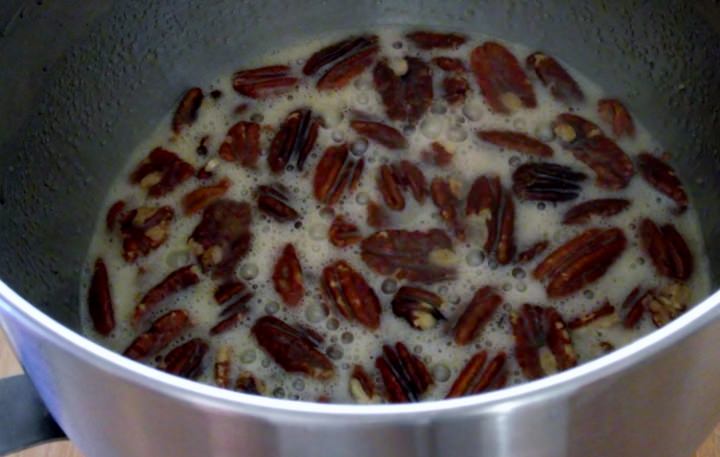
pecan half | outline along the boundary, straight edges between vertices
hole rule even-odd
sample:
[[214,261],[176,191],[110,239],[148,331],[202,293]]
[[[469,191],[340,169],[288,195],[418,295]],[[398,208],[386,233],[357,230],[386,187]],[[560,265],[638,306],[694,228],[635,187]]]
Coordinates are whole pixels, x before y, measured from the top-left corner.
[[419,401],[421,396],[434,383],[432,377],[423,362],[409,351],[403,343],[397,342],[394,349],[389,345],[383,345],[383,355],[378,357],[375,364],[382,377],[388,401],[395,403],[415,401]]
[[266,385],[262,380],[249,371],[244,371],[239,374],[235,384],[235,390],[243,393],[255,395],[263,395],[266,391]]
[[549,297],[556,298],[569,295],[579,290],[603,276],[607,270],[624,251],[627,244],[627,240],[622,230],[618,228],[601,229],[591,228],[567,242],[548,255],[533,271],[533,276],[539,280],[548,280],[546,290]]
[[453,158],[453,154],[446,149],[440,142],[433,142],[428,149],[423,150],[421,154],[423,162],[431,164],[440,167],[445,167],[452,163]]
[[219,304],[223,304],[233,298],[242,294],[244,295],[247,291],[247,286],[242,282],[234,280],[230,280],[219,285],[216,289],[214,293],[214,297],[215,301]]
[[396,74],[386,60],[381,60],[375,67],[373,71],[373,78],[375,87],[381,97],[387,116],[393,120],[414,124],[422,117],[429,108],[433,98],[432,72],[429,66],[419,58],[406,57],[407,71],[401,75]]
[[208,344],[203,340],[198,338],[194,338],[175,348],[167,354],[164,358],[161,368],[168,373],[190,379],[195,379],[203,372],[202,363],[205,355],[209,349]]
[[353,398],[359,403],[375,403],[379,402],[379,397],[375,391],[375,383],[360,365],[354,365],[349,382],[349,391]]
[[378,328],[380,323],[381,306],[378,298],[374,291],[361,275],[346,262],[341,260],[324,267],[322,275],[322,284],[327,300],[335,306],[340,314],[349,320],[355,320],[364,326],[373,330]]
[[323,68],[329,68],[319,79],[316,86],[318,90],[336,90],[344,87],[371,65],[379,49],[377,36],[371,35],[352,37],[330,45],[314,53],[308,60],[302,70],[305,75],[313,75]]
[[159,147],[151,151],[147,158],[144,159],[131,174],[130,179],[132,183],[137,184],[148,191],[148,195],[152,197],[160,197],[170,192],[178,185],[194,175],[195,170],[193,166],[183,160],[175,153]]
[[445,398],[454,398],[483,392],[495,388],[503,387],[507,379],[504,368],[507,357],[504,352],[498,353],[486,366],[487,355],[487,351],[480,351],[472,356],[459,374]]
[[358,159],[352,156],[347,144],[328,147],[325,151],[316,168],[313,182],[314,196],[320,202],[329,205],[333,205],[346,193],[351,194],[357,186],[364,167],[364,159]]
[[223,198],[215,201],[204,209],[202,218],[191,234],[188,242],[192,250],[197,256],[200,264],[204,272],[212,271],[214,277],[220,277],[231,273],[240,259],[244,257],[249,250],[252,237],[250,229],[251,217],[251,209],[248,203]]
[[504,130],[483,130],[477,132],[478,137],[482,140],[504,149],[507,149],[523,153],[531,156],[546,157],[550,157],[554,154],[552,148],[544,143],[536,139],[522,133]]
[[674,201],[677,205],[677,212],[682,213],[688,208],[688,198],[683,185],[673,168],[664,161],[648,153],[641,153],[638,157],[638,166],[641,176],[654,188]]
[[186,194],[182,200],[182,204],[185,214],[192,214],[201,211],[210,204],[223,196],[231,186],[231,181],[226,178],[222,178],[217,184],[200,187]]
[[606,301],[597,308],[570,321],[567,325],[568,329],[575,330],[590,325],[598,320],[615,314],[615,307]]
[[693,256],[687,244],[682,236],[677,230],[673,224],[666,224],[659,227],[651,220],[645,217],[639,225],[639,236],[643,249],[651,259],[658,273],[666,277],[682,281],[689,279],[693,272]]
[[471,68],[475,76],[482,93],[491,109],[499,114],[507,114],[514,110],[521,108],[535,108],[537,103],[533,88],[516,57],[506,48],[499,43],[488,41],[473,50],[470,57]]
[[485,218],[487,235],[484,244],[484,251],[495,258],[499,264],[504,265],[509,264],[515,253],[514,231],[515,209],[514,202],[511,194],[502,187],[499,176],[481,176],[475,180],[467,197],[466,210],[466,216],[476,215]]
[[320,121],[315,117],[310,109],[304,108],[290,112],[273,139],[268,154],[268,164],[274,173],[282,173],[291,161],[295,159],[297,169],[302,171],[305,162],[316,142],[320,125]]
[[361,246],[361,256],[364,262],[377,273],[387,276],[394,276],[399,279],[429,284],[454,278],[456,274],[456,268],[441,259],[444,255],[452,252],[452,241],[444,231],[437,229],[426,231],[389,230],[377,232],[362,241]]
[[185,330],[191,326],[190,318],[185,310],[173,310],[161,316],[153,322],[149,329],[134,340],[123,353],[124,356],[134,360],[138,360],[152,355],[158,352],[167,346],[172,340],[176,338]]
[[202,90],[199,88],[195,87],[188,90],[185,94],[177,107],[172,120],[172,128],[173,132],[178,133],[185,127],[193,124],[197,119],[198,112],[204,97]]
[[526,63],[529,68],[534,71],[542,83],[547,87],[551,94],[556,100],[569,104],[582,102],[585,98],[583,93],[576,81],[572,77],[553,57],[541,52],[535,52],[527,57]]
[[384,208],[374,201],[369,201],[366,207],[366,221],[369,226],[375,228],[382,228],[388,225],[389,216],[385,212]]
[[231,367],[230,365],[231,347],[227,345],[221,345],[216,354],[213,372],[215,384],[219,387],[228,389],[230,381],[230,371]]
[[651,314],[652,320],[656,327],[662,327],[676,318],[687,310],[691,297],[691,292],[688,286],[678,283],[671,283],[657,290],[651,292],[646,305]]
[[198,283],[200,279],[193,265],[187,265],[174,271],[169,274],[159,283],[146,292],[134,310],[133,317],[133,323],[138,324],[148,312],[158,304],[163,301],[168,297],[188,288]]
[[623,319],[623,326],[628,329],[633,329],[641,319],[647,308],[647,302],[649,299],[649,291],[643,291],[639,285],[633,289],[623,302],[622,309],[625,310],[625,315]]
[[115,321],[112,297],[111,295],[109,278],[106,266],[102,258],[98,258],[95,263],[93,273],[88,291],[88,310],[95,330],[101,335],[106,336],[115,328]]
[[296,86],[298,82],[298,78],[291,75],[290,67],[283,65],[273,65],[259,68],[239,71],[234,74],[232,82],[234,89],[241,94],[254,99],[263,99],[268,97],[286,92]]
[[456,73],[445,76],[442,81],[443,93],[443,98],[451,105],[458,105],[464,102],[470,89],[469,81],[464,76]]
[[463,35],[451,33],[443,33],[424,31],[417,31],[405,35],[413,44],[422,50],[441,49],[452,49],[457,48],[466,42],[467,38]]
[[458,214],[460,205],[459,190],[460,184],[451,178],[447,180],[437,177],[432,180],[430,187],[430,191],[433,202],[440,212],[440,216],[453,231],[457,238],[462,241],[465,239],[465,227]]
[[218,151],[220,157],[229,162],[238,162],[241,166],[252,169],[256,167],[261,152],[260,141],[260,125],[254,122],[240,121],[234,125],[229,129],[225,138]]
[[599,216],[604,219],[620,213],[630,206],[630,201],[624,199],[612,198],[600,199],[591,200],[575,205],[566,212],[563,218],[563,224],[570,225],[584,224],[590,221],[593,216]]
[[511,314],[511,323],[515,340],[515,352],[516,358],[525,376],[529,379],[537,379],[547,375],[574,367],[577,363],[577,359],[570,336],[563,320],[559,313],[553,308],[545,308],[525,303],[519,312]]
[[170,224],[174,216],[174,210],[169,206],[161,207],[141,207],[127,212],[120,221],[120,229],[123,240],[123,258],[130,263],[139,257],[146,255],[164,243],[169,234]]
[[464,72],[466,69],[462,59],[443,56],[438,56],[431,59],[432,63],[436,65],[441,69],[447,72]]
[[292,307],[298,305],[304,293],[304,286],[303,282],[302,269],[294,247],[290,242],[284,247],[282,252],[274,267],[272,278],[275,290],[281,297],[285,304]]
[[347,220],[342,216],[336,216],[331,225],[328,232],[328,239],[334,246],[342,248],[358,243],[362,240],[362,236],[357,226]]
[[296,220],[300,217],[299,213],[290,205],[288,191],[286,187],[278,183],[268,185],[259,185],[257,191],[257,205],[259,210],[279,222],[288,222]]
[[597,107],[600,118],[612,127],[613,134],[619,138],[624,136],[633,137],[635,133],[635,128],[633,119],[626,107],[618,100],[613,99],[600,99],[598,103]]
[[426,330],[435,327],[439,320],[447,320],[439,309],[442,305],[444,301],[441,297],[430,291],[414,287],[406,286],[402,286],[396,293],[391,302],[392,310],[395,315],[404,319],[409,325],[418,330]]
[[114,229],[116,221],[122,212],[125,208],[126,204],[123,200],[118,200],[109,208],[106,217],[106,226],[109,232]]
[[380,167],[378,171],[378,188],[388,208],[399,211],[405,208],[405,200],[402,191],[408,189],[411,191],[416,201],[422,204],[425,199],[425,195],[427,191],[427,186],[424,174],[419,168],[407,160],[405,160],[392,164],[385,164]]
[[273,359],[279,365],[287,372],[296,373],[302,373],[315,379],[326,380],[334,377],[334,366],[327,356],[318,350],[316,344],[301,331],[272,316],[263,316],[256,321],[251,330],[258,343]]
[[587,177],[584,173],[576,171],[569,167],[547,162],[535,162],[524,164],[518,167],[512,175],[513,185],[513,190],[517,196],[524,200],[559,202],[567,201],[577,198],[581,190],[579,183],[583,182]]
[[390,126],[377,122],[361,120],[353,120],[350,124],[351,128],[359,134],[368,138],[390,149],[403,149],[407,147],[407,141],[401,132]]
[[249,308],[246,306],[246,302],[252,298],[253,294],[249,293],[235,301],[222,310],[220,314],[220,320],[209,330],[209,334],[213,336],[221,334],[233,329],[243,320],[245,319],[249,312]]
[[316,73],[322,68],[332,64],[357,52],[377,45],[378,37],[373,35],[364,35],[366,36],[351,37],[323,48],[311,55],[307,60],[303,68],[303,74],[310,76]]
[[478,289],[457,321],[453,330],[455,343],[462,346],[470,343],[482,330],[489,321],[495,311],[503,303],[503,298],[492,286],[486,286]]
[[517,259],[517,263],[522,264],[527,263],[531,261],[543,252],[549,247],[549,243],[546,239],[535,243],[530,246],[518,254]]

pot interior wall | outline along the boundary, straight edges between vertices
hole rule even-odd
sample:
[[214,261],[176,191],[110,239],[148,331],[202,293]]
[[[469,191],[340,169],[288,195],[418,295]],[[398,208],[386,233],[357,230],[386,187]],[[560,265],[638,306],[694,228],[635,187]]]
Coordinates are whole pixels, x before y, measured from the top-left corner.
[[268,0],[261,2],[226,0],[204,1],[124,2],[71,0],[64,2],[29,2],[13,0],[0,5],[0,252],[0,277],[45,312],[70,327],[78,329],[78,282],[88,242],[107,188],[133,148],[175,104],[180,93],[192,85],[206,85],[214,75],[231,72],[256,54],[329,30],[358,29],[379,24],[413,24],[462,31],[481,32],[529,44],[558,56],[581,69],[631,106],[635,114],[668,148],[700,211],[711,271],[720,271],[720,201],[717,197],[720,118],[720,43],[716,2],[648,1],[573,1],[473,1],[385,0],[348,2],[341,0]]

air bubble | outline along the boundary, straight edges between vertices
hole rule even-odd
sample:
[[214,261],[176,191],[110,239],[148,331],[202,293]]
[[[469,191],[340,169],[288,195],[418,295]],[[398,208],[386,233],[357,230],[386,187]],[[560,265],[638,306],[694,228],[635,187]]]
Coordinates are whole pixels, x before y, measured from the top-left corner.
[[594,297],[594,293],[590,290],[587,290],[583,291],[583,296],[587,299],[593,299]]
[[431,370],[434,380],[438,382],[445,382],[449,380],[450,376],[450,369],[444,364],[437,364],[432,367]]
[[326,324],[326,328],[330,330],[337,330],[339,327],[339,321],[335,318],[331,318],[327,320]]
[[551,141],[555,138],[555,134],[550,124],[543,124],[545,125],[538,126],[535,130],[535,134],[540,140],[545,141]]
[[526,274],[526,273],[523,268],[518,267],[514,267],[512,271],[512,276],[517,279],[521,279],[525,278]]
[[392,294],[397,291],[398,286],[396,281],[393,279],[387,279],[382,282],[381,288],[382,292],[386,294]]
[[488,266],[490,270],[495,270],[498,268],[498,264],[496,260],[494,259],[490,259],[488,262]]
[[305,387],[305,383],[303,379],[297,378],[299,379],[295,379],[292,383],[292,387],[297,391],[303,391]]
[[254,113],[250,118],[251,121],[257,123],[261,123],[264,121],[264,117],[262,114],[258,113]]
[[333,141],[338,142],[338,143],[343,141],[345,137],[343,132],[341,131],[336,130],[332,132],[331,137]]
[[363,105],[369,103],[369,97],[367,93],[361,93],[357,95],[356,100],[358,104]]
[[428,116],[420,123],[420,133],[428,139],[435,139],[442,133],[444,121],[443,118],[436,116]]
[[402,131],[405,136],[407,137],[412,135],[415,131],[415,127],[411,125],[406,125],[408,126],[403,127]]
[[276,398],[285,398],[286,394],[285,390],[281,387],[280,387],[273,389],[272,395]]
[[524,130],[526,127],[526,121],[523,119],[517,119],[513,121],[513,127],[519,130]]
[[191,256],[189,251],[186,249],[181,250],[177,250],[172,252],[167,255],[166,260],[167,265],[174,270],[188,264],[191,260]]
[[466,130],[460,126],[456,125],[449,128],[446,135],[448,140],[452,142],[462,142],[466,140],[468,135]]
[[360,192],[356,195],[355,199],[357,204],[361,205],[365,205],[368,203],[370,199],[368,194],[364,192]]
[[327,353],[328,357],[334,360],[338,360],[342,358],[344,353],[342,347],[336,344],[333,344],[327,348],[326,355]]
[[312,323],[316,323],[321,321],[326,318],[326,312],[323,306],[316,303],[306,307],[305,312],[305,316],[308,321]]
[[482,118],[483,109],[482,105],[478,102],[467,102],[463,107],[462,111],[466,118],[472,121],[477,121]]
[[509,165],[512,167],[518,167],[521,163],[521,158],[518,156],[512,156],[508,161]]
[[351,151],[354,155],[359,156],[363,155],[367,150],[368,148],[368,142],[365,138],[360,138],[352,143],[351,146]]
[[271,362],[269,358],[264,358],[261,362],[261,366],[265,368],[269,367],[271,363]]
[[413,348],[413,352],[416,354],[421,354],[423,350],[423,347],[420,345],[415,345]]
[[349,344],[353,342],[354,338],[353,334],[349,332],[343,332],[341,336],[341,342],[344,344]]
[[526,284],[522,282],[518,282],[516,285],[516,290],[520,292],[524,292],[528,289],[527,288]]
[[485,259],[485,255],[482,251],[478,250],[471,250],[466,256],[466,263],[470,266],[476,267],[483,263]]
[[399,49],[403,48],[403,43],[400,41],[395,41],[394,43],[393,41],[392,47],[395,49]]
[[503,291],[507,292],[512,290],[512,285],[509,283],[504,283],[502,286]]
[[244,364],[249,364],[255,361],[257,356],[256,350],[254,349],[248,349],[246,350],[240,354],[240,361]]
[[239,274],[243,279],[250,280],[254,279],[258,275],[259,271],[258,266],[252,263],[248,263],[250,264],[245,264],[241,266]]
[[314,224],[310,227],[309,234],[312,240],[319,241],[326,239],[326,227],[321,224]]
[[280,306],[278,302],[271,301],[266,304],[265,309],[266,313],[270,314],[274,314],[278,312],[280,310]]
[[538,210],[542,211],[542,210],[546,209],[546,204],[543,202],[538,202],[536,206]]
[[437,101],[431,105],[430,110],[431,113],[441,115],[446,113],[447,112],[447,108],[444,103]]

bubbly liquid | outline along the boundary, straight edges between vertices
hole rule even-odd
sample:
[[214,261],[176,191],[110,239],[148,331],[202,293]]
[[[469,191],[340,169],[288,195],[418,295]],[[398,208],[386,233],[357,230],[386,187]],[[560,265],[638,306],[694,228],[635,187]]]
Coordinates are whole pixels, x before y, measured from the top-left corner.
[[[476,176],[493,173],[499,175],[506,189],[511,186],[511,174],[518,164],[536,160],[477,140],[476,129],[502,128],[523,132],[546,141],[556,152],[551,160],[588,173],[580,198],[563,204],[516,201],[515,239],[519,251],[544,238],[551,242],[550,251],[590,226],[616,226],[625,229],[629,247],[600,280],[564,300],[549,300],[541,283],[530,277],[530,267],[498,266],[482,256],[482,241],[469,237],[467,243],[456,242],[458,279],[426,287],[446,299],[442,309],[448,320],[427,331],[415,331],[402,319],[393,315],[389,304],[400,283],[372,272],[360,259],[358,246],[340,249],[327,242],[327,230],[332,220],[312,196],[312,179],[319,156],[329,145],[363,140],[348,126],[354,109],[385,120],[384,108],[368,70],[341,91],[318,94],[311,79],[290,94],[255,102],[233,92],[230,74],[224,74],[203,90],[206,94],[196,122],[177,136],[170,131],[170,115],[145,142],[139,144],[108,193],[107,206],[123,198],[128,207],[171,205],[176,209],[170,236],[161,247],[134,263],[123,261],[120,236],[105,229],[103,212],[99,218],[88,257],[90,267],[98,256],[103,257],[109,270],[117,327],[109,337],[100,337],[92,328],[84,299],[81,305],[87,335],[112,350],[123,351],[138,333],[130,324],[131,313],[144,293],[174,269],[195,261],[186,244],[201,215],[183,216],[179,197],[203,184],[193,177],[163,198],[148,198],[144,189],[128,184],[128,175],[153,147],[164,146],[198,168],[210,160],[217,177],[227,176],[234,183],[225,197],[256,204],[253,192],[258,184],[281,182],[291,191],[293,207],[303,216],[300,223],[280,224],[253,209],[253,247],[239,264],[236,272],[255,292],[248,317],[236,329],[212,338],[207,332],[218,320],[219,307],[211,297],[217,283],[204,276],[199,284],[166,300],[150,313],[146,323],[174,308],[188,309],[195,326],[162,353],[195,336],[208,340],[211,348],[204,360],[205,370],[199,380],[213,384],[212,367],[217,349],[224,344],[232,348],[231,384],[239,372],[248,369],[266,382],[268,396],[315,401],[321,394],[336,402],[354,402],[347,387],[352,364],[360,364],[382,385],[373,366],[383,344],[402,341],[426,363],[436,381],[423,399],[442,399],[467,359],[479,350],[514,352],[508,313],[526,303],[553,304],[568,321],[599,306],[606,299],[617,307],[638,283],[650,288],[664,283],[638,245],[635,224],[646,215],[660,224],[671,220],[686,239],[697,260],[690,284],[694,303],[707,295],[709,284],[698,223],[692,208],[680,217],[668,210],[674,205],[638,176],[621,192],[607,192],[593,185],[594,173],[554,141],[551,123],[557,114],[568,111],[568,107],[555,101],[531,74],[539,108],[501,116],[490,112],[470,74],[471,90],[464,105],[449,108],[440,95],[443,72],[434,68],[435,102],[417,127],[402,129],[410,146],[404,151],[391,151],[371,141],[364,152],[366,166],[358,189],[335,206],[335,214],[345,214],[366,236],[376,231],[365,224],[367,200],[383,201],[375,182],[378,165],[403,158],[421,166],[429,183],[433,176],[454,177],[464,183],[463,196]],[[289,112],[301,107],[309,107],[326,121],[303,173],[287,171],[277,178],[269,173],[265,156],[273,134],[263,134],[263,154],[255,171],[221,160],[216,153],[229,128],[239,120],[253,120],[277,129]],[[285,372],[258,346],[249,331],[253,321],[270,313],[287,322],[311,326],[326,337],[322,347],[337,367],[334,380],[323,382]],[[343,258],[362,274],[376,292],[383,306],[380,329],[372,331],[346,320],[330,306],[330,315],[325,315],[319,281],[323,266]],[[451,329],[475,291],[485,285],[495,285],[505,299],[490,323],[473,343],[461,348],[452,342]],[[293,242],[302,263],[306,292],[300,307],[285,307],[269,279],[283,244]],[[628,331],[618,324],[608,327],[592,326],[571,333],[581,363],[603,354],[598,342],[606,341],[618,348],[655,329],[647,315],[636,330]],[[584,226],[562,226],[561,217],[572,204],[604,196],[630,199],[630,208],[607,221],[596,219]],[[404,38],[404,29],[379,30],[381,53],[391,59],[407,56],[457,56],[467,61],[470,51],[485,39],[477,36],[456,50],[420,51]],[[417,229],[446,228],[429,198],[422,207],[408,197],[404,212],[390,211],[394,228]],[[241,68],[288,63],[299,73],[305,58],[320,48],[345,36],[329,36],[276,52]],[[596,101],[606,95],[601,88],[577,71],[569,70],[585,93],[586,101],[571,110],[597,123]],[[636,119],[637,135],[617,142],[630,155],[663,151]],[[433,141],[439,141],[455,154],[452,165],[443,169],[423,164],[419,155]],[[508,364],[511,384],[525,381],[512,356]],[[504,43],[521,61],[534,50],[513,43]],[[208,157],[197,156],[196,150],[201,138],[209,134]],[[240,103],[249,103],[249,108],[239,115],[234,112]],[[216,100],[206,95],[214,88],[224,94]],[[85,298],[88,282],[80,285]]]

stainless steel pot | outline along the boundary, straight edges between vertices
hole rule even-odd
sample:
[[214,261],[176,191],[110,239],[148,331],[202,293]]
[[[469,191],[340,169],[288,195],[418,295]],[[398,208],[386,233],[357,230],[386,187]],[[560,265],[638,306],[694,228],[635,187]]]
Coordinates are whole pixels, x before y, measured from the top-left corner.
[[[144,137],[187,87],[208,82],[208,77],[238,68],[247,57],[331,29],[363,28],[383,24],[419,24],[447,29],[484,32],[544,49],[583,69],[612,93],[628,101],[643,123],[669,147],[701,213],[708,259],[716,273],[720,268],[720,199],[718,195],[720,134],[720,3],[716,1],[508,1],[378,0],[370,1],[314,0],[298,1],[178,0],[161,2],[92,0],[39,1],[5,0],[0,5],[0,149],[0,320],[43,402],[66,433],[87,456],[349,456],[616,457],[631,456],[680,457],[689,455],[720,417],[720,293],[716,293],[670,325],[602,359],[540,381],[476,397],[411,405],[355,406],[313,404],[247,396],[179,379],[128,360],[83,338],[78,332],[79,274],[93,224],[107,188],[134,143]],[[0,384],[0,443],[4,451],[59,433],[21,377]]]

